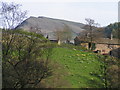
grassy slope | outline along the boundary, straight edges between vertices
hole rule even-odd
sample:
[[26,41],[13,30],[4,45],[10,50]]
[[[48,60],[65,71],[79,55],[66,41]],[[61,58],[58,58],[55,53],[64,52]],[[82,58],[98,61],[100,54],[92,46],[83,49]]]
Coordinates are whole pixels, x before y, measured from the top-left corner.
[[[98,73],[96,74],[101,75],[100,69],[100,65],[103,63],[99,62],[99,61],[96,55],[92,53],[88,52],[85,52],[77,50],[65,48],[54,48],[53,51],[52,55],[51,60],[54,60],[54,65],[53,63],[54,71],[54,75],[48,79],[47,78],[47,82],[48,86],[46,87],[63,87],[80,88],[93,87],[93,88],[97,87],[97,88],[101,87],[105,87],[103,85],[103,81],[97,76],[92,75],[89,73]],[[56,65],[57,63],[57,67]]]
[[[50,66],[51,64],[53,72],[52,76],[49,77],[43,80],[42,79],[43,86],[43,88],[45,84],[45,87],[53,87],[51,88],[62,87],[81,88],[85,88],[89,87],[95,88],[104,87],[104,84],[102,79],[100,79],[100,76],[97,76],[100,75],[102,75],[100,71],[101,71],[100,66],[104,64],[101,62],[100,61],[96,54],[88,52],[85,52],[86,50],[82,48],[76,48],[80,50],[71,49],[74,48],[76,47],[74,46],[67,45],[69,46],[63,45],[62,44],[61,48],[54,48],[52,54],[51,54],[52,56],[50,62],[51,60]],[[36,37],[40,38],[42,40],[46,40],[45,38],[40,35],[32,33],[21,31],[13,31],[18,35],[29,36]],[[6,37],[7,36],[12,33],[10,32],[12,31],[5,31],[9,33],[4,35],[4,32],[3,34],[4,38],[8,38]],[[111,58],[106,59],[113,64],[114,64]],[[91,72],[92,73],[96,73],[97,75],[93,75],[93,74],[91,76]],[[41,84],[37,86],[39,87],[40,86],[41,88]],[[43,43],[42,43],[43,45],[45,44]],[[45,46],[47,46],[46,44]],[[64,48],[62,48],[63,46]],[[65,48],[66,46],[67,48]],[[54,44],[53,45],[54,47]]]
[[[48,78],[47,78],[41,83],[45,83],[46,87],[67,87],[78,88],[95,87],[103,87],[102,81],[97,77],[90,74],[90,73],[94,73],[94,72],[100,75],[100,65],[103,64],[99,62],[98,59],[95,54],[88,52],[81,51],[79,50],[64,48],[60,47],[62,48],[54,48],[52,54],[51,59],[52,63],[51,64],[53,68],[53,75]],[[33,33],[31,33],[20,31],[16,31],[16,33],[28,35],[28,36],[31,35],[36,37],[40,37],[41,38],[42,36],[37,35]]]

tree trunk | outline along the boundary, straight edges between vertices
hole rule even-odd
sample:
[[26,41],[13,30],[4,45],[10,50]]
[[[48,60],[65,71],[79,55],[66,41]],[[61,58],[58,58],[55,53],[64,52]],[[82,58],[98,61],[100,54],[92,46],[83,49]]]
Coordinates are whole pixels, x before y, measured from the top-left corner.
[[61,45],[61,41],[59,39],[58,41],[58,45]]

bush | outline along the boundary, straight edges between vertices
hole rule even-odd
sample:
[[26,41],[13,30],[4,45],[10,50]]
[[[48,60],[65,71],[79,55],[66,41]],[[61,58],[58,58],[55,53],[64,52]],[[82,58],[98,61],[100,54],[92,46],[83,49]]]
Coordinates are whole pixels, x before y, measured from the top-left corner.
[[[2,43],[3,49],[2,47],[3,55],[2,63],[3,67],[3,88],[18,88],[35,87],[39,82],[40,84],[41,80],[51,75],[52,73],[50,68],[48,64],[49,62],[49,55],[51,55],[52,47],[50,46],[50,42],[46,42],[46,40],[40,35],[39,35],[32,33],[21,31],[3,31],[3,36]],[[46,59],[42,59],[43,54],[44,56],[44,51],[45,51],[49,54]],[[47,52],[46,50],[47,48]]]

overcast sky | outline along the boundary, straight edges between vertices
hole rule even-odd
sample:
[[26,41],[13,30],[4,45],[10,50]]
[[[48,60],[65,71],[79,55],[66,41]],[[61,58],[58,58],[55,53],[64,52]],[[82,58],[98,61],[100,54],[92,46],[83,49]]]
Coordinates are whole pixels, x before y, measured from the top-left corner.
[[54,18],[61,19],[83,23],[85,23],[85,18],[89,18],[93,19],[102,26],[105,26],[111,23],[117,22],[118,20],[118,1],[120,0],[2,0],[0,1],[7,2],[15,2],[21,4],[22,4],[22,6],[21,8],[28,11],[28,16],[36,16],[34,17],[42,16]]

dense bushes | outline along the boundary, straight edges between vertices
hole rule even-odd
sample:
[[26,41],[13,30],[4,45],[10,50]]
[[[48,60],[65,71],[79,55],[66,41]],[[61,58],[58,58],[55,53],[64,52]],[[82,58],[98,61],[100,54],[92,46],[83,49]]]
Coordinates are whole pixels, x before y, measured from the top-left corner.
[[110,83],[109,87],[112,88],[120,88],[119,76],[120,74],[120,64],[119,66],[120,60],[119,59],[112,57],[112,58],[108,60],[110,61],[106,61],[106,62],[108,66],[106,70],[107,76],[107,78]]
[[119,86],[120,86],[119,78],[120,70],[119,71],[120,65],[119,67],[120,60],[114,57],[106,56],[101,56],[103,57],[99,59],[102,61],[104,61],[104,66],[102,67],[104,71],[103,74],[104,72],[104,79],[106,83],[106,87],[109,88],[120,88]]
[[[51,75],[52,74],[51,69],[49,66],[49,55],[51,54],[52,48],[49,42],[45,38],[40,35],[39,35],[32,33],[21,31],[3,31],[2,47],[3,55],[2,63],[3,75],[3,88],[18,88],[35,87],[39,82],[40,84],[41,80]],[[46,59],[41,58],[45,51],[48,53]]]

